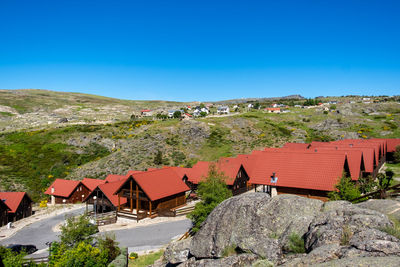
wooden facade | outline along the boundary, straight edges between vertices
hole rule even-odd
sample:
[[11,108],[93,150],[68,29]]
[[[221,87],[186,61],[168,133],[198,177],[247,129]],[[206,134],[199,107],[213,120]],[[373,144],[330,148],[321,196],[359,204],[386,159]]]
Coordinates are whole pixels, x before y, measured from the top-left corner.
[[8,211],[10,210],[6,204],[5,205],[1,199],[0,200],[0,227],[7,224],[8,222]]
[[[81,182],[72,192],[68,197],[66,197],[54,195],[55,204],[75,204],[79,202],[83,202],[84,199],[90,194],[90,190],[84,185]],[[65,199],[65,203],[64,201]]]
[[229,185],[228,187],[232,192],[233,195],[237,195],[245,192],[253,188],[248,185],[249,177],[242,165],[239,170],[233,183],[233,185]]
[[[134,179],[135,178],[130,177],[116,193],[119,200],[118,211],[129,210],[132,214],[134,211],[136,215],[141,215],[141,217],[152,217],[171,210],[177,207],[182,206],[186,204],[186,197],[185,192],[181,192],[176,194],[153,200],[144,192],[140,186]],[[121,203],[120,199],[124,197],[127,199],[127,203],[125,205],[119,204]]]
[[[89,196],[85,201],[87,206],[89,204],[93,205],[93,211],[96,211],[96,213],[103,213],[112,211],[116,211],[118,207],[114,206],[114,205],[102,191],[101,191],[98,186]],[[92,198],[96,195],[96,199]]]
[[14,212],[8,212],[8,221],[10,222],[14,222],[21,219],[28,217],[32,215],[32,204],[33,202],[27,194],[25,194],[16,211]]
[[325,191],[308,189],[295,188],[285,187],[276,187],[278,195],[283,194],[290,194],[297,195],[303,197],[321,200],[325,202],[329,200],[328,195],[329,191]]

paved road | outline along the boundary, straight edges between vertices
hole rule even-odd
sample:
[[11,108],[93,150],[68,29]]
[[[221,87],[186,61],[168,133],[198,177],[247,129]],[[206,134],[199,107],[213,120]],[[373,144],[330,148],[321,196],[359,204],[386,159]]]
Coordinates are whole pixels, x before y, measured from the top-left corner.
[[[120,246],[130,247],[130,251],[135,250],[142,250],[157,248],[170,242],[172,238],[185,233],[191,227],[191,223],[188,219],[179,221],[168,222],[128,229],[110,231],[116,235],[116,241],[120,243]],[[52,228],[64,220],[66,215],[67,216],[82,214],[85,208],[82,208],[33,223],[20,230],[10,238],[0,241],[0,245],[17,244],[34,244],[40,251],[36,254],[46,254],[44,249],[47,249],[46,242],[58,240],[59,233],[52,232]]]
[[81,214],[84,212],[85,208],[83,208],[64,213],[59,215],[33,223],[23,228],[9,238],[0,241],[0,245],[17,244],[32,244],[36,246],[39,250],[42,249],[47,248],[46,242],[58,240],[58,233],[52,231],[52,228],[64,220],[66,216]]

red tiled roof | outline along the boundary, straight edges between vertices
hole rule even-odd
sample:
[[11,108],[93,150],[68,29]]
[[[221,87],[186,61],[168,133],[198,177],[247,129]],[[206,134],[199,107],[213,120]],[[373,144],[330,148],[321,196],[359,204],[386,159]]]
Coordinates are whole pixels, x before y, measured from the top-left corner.
[[310,145],[311,144],[305,143],[287,143],[282,147],[286,148],[295,149],[307,149]]
[[280,108],[278,107],[274,108],[265,108],[265,110],[272,111],[280,111]]
[[[99,185],[98,187],[110,201],[116,208],[118,205],[118,196],[114,194],[117,190],[118,189],[124,184],[127,179],[127,178],[117,181]],[[127,203],[127,199],[123,197],[121,197],[120,200],[120,204],[122,205],[126,203]]]
[[[131,176],[137,183],[144,192],[152,201],[170,196],[190,190],[179,175],[171,168],[163,168],[155,170],[143,172],[131,175]],[[126,183],[130,178],[124,182]],[[117,191],[118,192],[122,185]]]
[[400,146],[400,139],[386,139],[387,141],[387,152],[395,152],[397,146]]
[[27,195],[29,199],[30,199],[26,192],[0,192],[0,198],[3,203],[7,205],[10,210],[9,213],[15,213],[17,210],[19,206],[25,195]]
[[126,178],[130,176],[131,175],[143,172],[141,171],[133,170],[129,170],[127,173],[126,177],[125,175]]
[[271,185],[270,178],[274,171],[279,181],[274,185],[282,187],[300,188],[327,191],[332,191],[343,173],[346,156],[343,154],[335,154],[327,153],[322,157],[317,153],[303,153],[283,152],[279,153],[273,152],[265,152],[261,154],[253,156],[254,162],[248,165],[247,171],[250,177],[250,183],[255,184],[260,184]]
[[145,109],[141,110],[141,112],[150,112],[152,110],[148,109]]
[[196,163],[192,168],[187,170],[186,174],[188,178],[188,181],[194,184],[197,184],[202,181],[207,177],[210,168],[213,163],[218,171],[223,173],[228,179],[225,181],[227,185],[233,185],[239,170],[242,165],[241,161],[237,158],[222,158],[217,162],[209,162],[201,161]]
[[88,178],[84,178],[81,182],[91,191],[93,191],[98,185],[106,183],[106,181],[105,180],[97,179]]
[[[44,193],[50,195],[58,196],[63,197],[69,197],[80,183],[82,182],[75,180],[56,179],[53,183]],[[54,193],[51,192],[51,188],[54,188]]]
[[120,180],[123,179],[127,178],[127,176],[125,175],[119,175],[113,174],[109,174],[105,179],[106,182],[115,182]]

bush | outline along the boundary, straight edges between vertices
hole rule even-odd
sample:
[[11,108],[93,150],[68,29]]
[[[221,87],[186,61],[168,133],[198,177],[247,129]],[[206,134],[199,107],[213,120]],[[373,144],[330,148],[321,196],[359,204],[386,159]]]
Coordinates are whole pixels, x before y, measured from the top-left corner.
[[394,162],[396,163],[400,163],[400,144],[398,147],[397,145],[394,153]]
[[205,181],[200,183],[198,187],[198,194],[202,202],[196,203],[194,211],[187,216],[192,220],[193,226],[192,231],[197,232],[200,228],[202,223],[217,205],[232,195],[231,191],[227,187],[225,180],[226,178],[223,173],[218,172],[215,165],[211,165],[208,174]]
[[289,250],[290,252],[298,254],[299,253],[305,253],[305,247],[303,238],[302,238],[296,233],[292,233],[289,237]]
[[134,259],[138,258],[138,254],[134,252],[131,252],[129,255],[130,258],[136,258]]
[[66,220],[66,224],[61,227],[61,233],[60,238],[61,242],[65,244],[66,246],[71,247],[75,246],[75,244],[82,242],[91,243],[93,240],[92,235],[98,232],[98,226],[91,224],[89,220],[84,214],[76,218],[71,217]]
[[56,267],[75,266],[107,266],[108,262],[108,258],[107,251],[102,251],[98,248],[94,247],[89,244],[84,242],[80,242],[74,248],[66,250],[60,258],[55,264]]
[[361,196],[361,194],[358,186],[353,183],[350,177],[346,177],[344,174],[338,183],[335,187],[338,191],[333,191],[328,193],[330,200],[344,200],[351,201]]

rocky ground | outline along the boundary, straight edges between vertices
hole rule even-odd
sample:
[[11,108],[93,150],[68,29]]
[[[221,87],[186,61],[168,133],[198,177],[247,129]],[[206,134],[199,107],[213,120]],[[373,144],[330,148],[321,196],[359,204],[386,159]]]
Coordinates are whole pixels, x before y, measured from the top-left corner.
[[[282,195],[272,198],[263,193],[251,193],[230,198],[219,205],[209,216],[200,230],[192,238],[172,243],[168,246],[162,258],[152,266],[307,266],[400,266],[400,240],[388,233],[388,229],[393,229],[394,224],[388,217],[400,215],[398,201],[392,200],[375,200],[356,205],[343,201],[324,202],[291,195]],[[301,238],[301,242],[294,247],[293,235]]]

